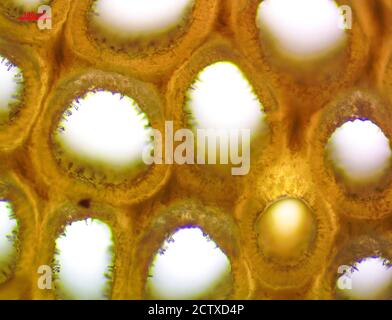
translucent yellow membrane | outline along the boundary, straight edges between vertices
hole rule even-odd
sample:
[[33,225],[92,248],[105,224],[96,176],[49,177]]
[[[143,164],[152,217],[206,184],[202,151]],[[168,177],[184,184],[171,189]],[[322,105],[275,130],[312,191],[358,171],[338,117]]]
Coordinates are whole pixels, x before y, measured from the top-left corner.
[[327,155],[331,160],[335,170],[344,178],[347,183],[356,184],[365,184],[377,181],[385,175],[391,164],[391,150],[389,141],[380,128],[370,121],[355,120],[347,122],[337,129],[331,137],[326,147]]
[[207,237],[200,228],[185,228],[179,230],[166,240],[160,250],[155,257],[153,262],[149,270],[149,276],[147,280],[146,289],[150,298],[157,299],[198,299],[211,295],[223,285],[230,281],[231,269],[230,261],[227,257],[219,248],[216,243]]
[[182,24],[185,19],[187,14],[193,6],[195,0],[141,0],[96,0],[93,5],[92,10],[92,22],[94,26],[98,28],[100,33],[109,37],[111,36],[124,39],[142,37],[163,33]]
[[72,158],[88,162],[95,163],[112,168],[112,170],[125,168],[136,163],[142,163],[142,153],[144,149],[150,146],[150,132],[148,119],[132,98],[116,93],[105,91],[97,91],[95,92],[90,92],[73,102],[68,110],[66,110],[57,130],[55,137],[57,142],[66,153]]
[[276,42],[278,48],[286,55],[292,56],[296,58],[310,58],[319,56],[334,49],[344,43],[346,36],[345,32],[341,26],[343,17],[336,3],[330,0],[265,0],[260,3],[257,14],[256,22],[262,33],[267,32]]
[[0,200],[0,283],[2,283],[7,279],[11,272],[15,262],[16,256],[16,252],[15,241],[18,225],[16,220],[13,215],[13,211],[11,205],[8,201]]
[[189,121],[192,126],[196,129],[209,129],[214,134],[219,137],[224,141],[232,136],[239,137],[242,129],[249,130],[251,136],[263,132],[266,128],[266,117],[262,105],[249,82],[237,65],[227,61],[223,61],[209,65],[201,71],[187,92],[187,104],[185,107],[190,114]]
[[265,209],[256,222],[255,228],[258,236],[258,244],[263,254],[269,257],[284,260],[297,259],[304,255],[309,249],[315,237],[316,231],[316,223],[313,214],[310,209],[305,203],[298,199],[290,198],[287,198],[276,201]]
[[16,6],[26,10],[33,10],[37,9],[40,5],[44,5],[49,3],[52,1],[50,0],[13,0],[13,1],[15,5]]
[[352,267],[347,267],[345,272],[337,281],[337,288],[338,296],[343,298],[350,299],[366,300],[371,299],[384,299],[388,300],[392,299],[392,269],[390,263],[386,260],[380,257],[369,257],[355,263]]
[[20,103],[22,98],[23,82],[23,76],[21,70],[4,57],[0,55],[0,123],[5,121],[9,119],[10,114]]
[[110,281],[112,276],[111,272],[114,259],[112,235],[110,228],[104,223],[97,220],[88,219],[86,220],[74,222],[66,227],[64,233],[56,241],[56,248],[55,261],[60,270],[56,279],[56,288],[60,298],[81,300],[88,299],[92,299],[96,300],[110,298]]

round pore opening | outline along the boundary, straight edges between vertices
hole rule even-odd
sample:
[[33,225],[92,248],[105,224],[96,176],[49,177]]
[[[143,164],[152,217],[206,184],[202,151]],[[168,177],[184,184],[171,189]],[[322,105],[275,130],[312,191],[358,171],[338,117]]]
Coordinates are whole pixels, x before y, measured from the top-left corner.
[[351,266],[340,266],[339,271],[340,275],[336,282],[337,298],[356,300],[388,300],[392,299],[392,270],[390,262],[384,258],[375,256],[376,257],[367,257],[356,262]]
[[327,158],[331,163],[337,175],[343,178],[344,182],[351,186],[357,186],[377,183],[385,176],[391,165],[391,153],[390,142],[381,129],[375,124],[369,120],[358,120],[349,121],[337,128],[330,138],[326,147]]
[[135,101],[131,98],[118,93],[103,90],[88,92],[83,96],[74,100],[71,105],[64,113],[55,133],[55,141],[58,147],[57,154],[63,163],[65,159],[67,169],[74,167],[88,167],[107,173],[123,172],[134,168],[135,174],[141,169],[145,167],[143,160],[143,151],[148,148],[152,149],[151,129],[147,116],[141,110]]
[[231,266],[228,258],[213,240],[208,237],[199,227],[187,227],[178,230],[165,241],[159,251],[155,256],[152,264],[149,269],[149,274],[146,284],[146,289],[147,297],[151,299],[206,299],[218,297],[224,298],[231,290]]
[[200,71],[188,90],[185,108],[188,123],[197,135],[196,141],[198,158],[208,154],[208,159],[214,159],[214,162],[222,164],[235,163],[240,150],[243,158],[249,158],[250,154],[251,140],[256,137],[262,138],[266,133],[268,129],[264,108],[248,79],[236,64],[228,61],[219,61],[208,66]]
[[6,58],[0,55],[0,123],[5,121],[9,119],[10,115],[18,106],[21,103],[23,87],[23,75],[21,69],[16,66],[10,61]]
[[198,75],[189,89],[187,96],[187,107],[191,113],[191,122],[195,127],[205,129],[227,130],[248,129],[253,131],[262,126],[265,119],[265,114],[263,110],[263,106],[255,93],[254,89],[242,71],[234,63],[226,61],[221,61],[210,65],[204,68]]
[[144,37],[157,35],[165,33],[185,23],[187,16],[194,4],[194,0],[145,0],[141,1],[137,0],[95,0],[92,7],[92,24],[97,30],[101,34],[108,37],[108,40],[113,40],[114,37],[122,39]]
[[2,283],[8,279],[16,261],[16,240],[18,229],[18,224],[14,214],[12,206],[10,202],[5,200],[0,200],[0,283]]
[[57,238],[54,270],[58,270],[55,283],[58,296],[63,299],[82,300],[99,300],[111,298],[111,285],[114,257],[112,233],[110,227],[104,223],[96,219],[87,219],[73,222],[65,227],[64,233]]
[[345,21],[341,11],[335,1],[329,0],[264,0],[259,5],[256,17],[256,22],[260,30],[261,34],[269,36],[277,50],[285,56],[297,59],[304,59],[317,58],[330,52],[340,46],[345,41],[346,35],[343,22]]

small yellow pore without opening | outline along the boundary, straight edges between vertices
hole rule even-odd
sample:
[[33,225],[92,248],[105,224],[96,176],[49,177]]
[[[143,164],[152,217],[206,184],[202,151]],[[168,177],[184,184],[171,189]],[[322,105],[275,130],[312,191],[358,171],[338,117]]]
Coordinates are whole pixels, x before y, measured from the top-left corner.
[[255,229],[256,229],[259,248],[266,257],[281,260],[296,260],[302,257],[308,251],[314,240],[316,233],[316,223],[312,211],[302,200],[294,198],[284,198],[274,202],[265,209],[257,219]]

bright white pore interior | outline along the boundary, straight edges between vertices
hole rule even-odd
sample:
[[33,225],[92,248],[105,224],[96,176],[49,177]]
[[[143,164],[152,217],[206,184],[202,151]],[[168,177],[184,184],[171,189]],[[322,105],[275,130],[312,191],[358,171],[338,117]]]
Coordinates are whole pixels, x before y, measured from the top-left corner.
[[218,248],[216,243],[205,236],[200,228],[193,227],[180,229],[170,239],[165,241],[162,247],[165,251],[157,254],[149,271],[150,276],[147,281],[147,285],[149,289],[157,299],[195,299],[200,297],[211,289],[231,273],[231,269],[230,262],[226,255]]
[[223,61],[209,65],[200,72],[192,87],[188,90],[189,108],[192,113],[197,127],[204,129],[232,130],[243,129],[250,129],[251,132],[261,127],[265,118],[262,105],[246,77],[236,65],[227,61]]
[[[378,257],[370,257],[364,259],[361,261],[354,264],[354,268],[342,275],[340,280],[351,284],[351,288],[344,289],[344,294],[351,299],[379,299],[392,298],[392,270],[391,266],[387,264],[385,259]],[[389,297],[387,296],[389,291]]]
[[116,32],[123,33],[137,34],[141,35],[159,32],[163,29],[169,29],[180,23],[188,9],[193,5],[194,0],[125,0],[96,0],[94,7],[95,16],[93,16],[94,22],[101,26],[105,26]]
[[389,141],[380,128],[369,120],[358,120],[350,121],[345,123],[334,132],[329,141],[327,148],[329,155],[332,160],[335,167],[343,171],[348,177],[354,181],[366,181],[380,178],[384,174],[391,164],[391,150]]
[[20,81],[21,70],[10,62],[9,60],[4,57],[0,56],[0,113],[7,113],[10,111],[9,104],[17,100],[15,98],[22,85]]
[[339,27],[342,16],[340,10],[335,1],[329,0],[265,0],[260,3],[257,13],[256,22],[261,30],[267,29],[277,41],[282,50],[292,55],[299,56],[309,56],[318,55],[340,44],[345,38],[345,33],[343,29]]
[[13,212],[11,205],[8,201],[0,200],[0,273],[4,271],[7,272],[4,268],[7,268],[14,257],[15,253],[14,243],[11,238],[13,233],[17,228],[17,220],[12,216]]
[[60,123],[65,129],[57,134],[58,141],[64,149],[68,149],[75,153],[79,156],[92,161],[98,161],[108,165],[123,166],[128,165],[136,161],[142,161],[142,151],[150,145],[150,130],[148,127],[149,122],[145,114],[139,108],[136,103],[132,98],[116,93],[105,91],[99,91],[97,92],[90,92],[80,99],[72,103],[73,106],[77,106],[78,111],[73,107],[69,108],[73,115],[66,116],[67,120]]
[[64,233],[56,241],[56,249],[58,252],[55,257],[60,269],[56,283],[62,297],[66,299],[84,300],[89,299],[93,300],[106,299],[105,292],[108,284],[108,280],[104,275],[109,273],[109,268],[113,262],[112,246],[113,246],[111,229],[104,223],[98,220],[86,219],[88,220],[77,221],[67,226]]
[[15,238],[18,227],[18,223],[16,219],[13,215],[13,211],[12,206],[10,202],[5,200],[0,200],[0,284],[7,280],[11,273],[14,266],[15,261],[17,253],[16,248]]

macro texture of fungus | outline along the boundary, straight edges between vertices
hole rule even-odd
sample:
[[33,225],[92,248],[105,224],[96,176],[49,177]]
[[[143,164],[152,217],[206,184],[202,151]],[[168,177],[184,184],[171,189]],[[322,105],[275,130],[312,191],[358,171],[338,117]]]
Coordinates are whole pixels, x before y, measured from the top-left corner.
[[[392,10],[391,0],[126,0],[0,0],[0,299],[363,299],[392,299],[391,283],[392,239]],[[210,130],[220,138],[208,144],[207,163],[198,160],[204,141],[193,139],[199,130]],[[236,132],[246,132],[248,139],[226,142]],[[144,156],[161,154],[148,164]]]

